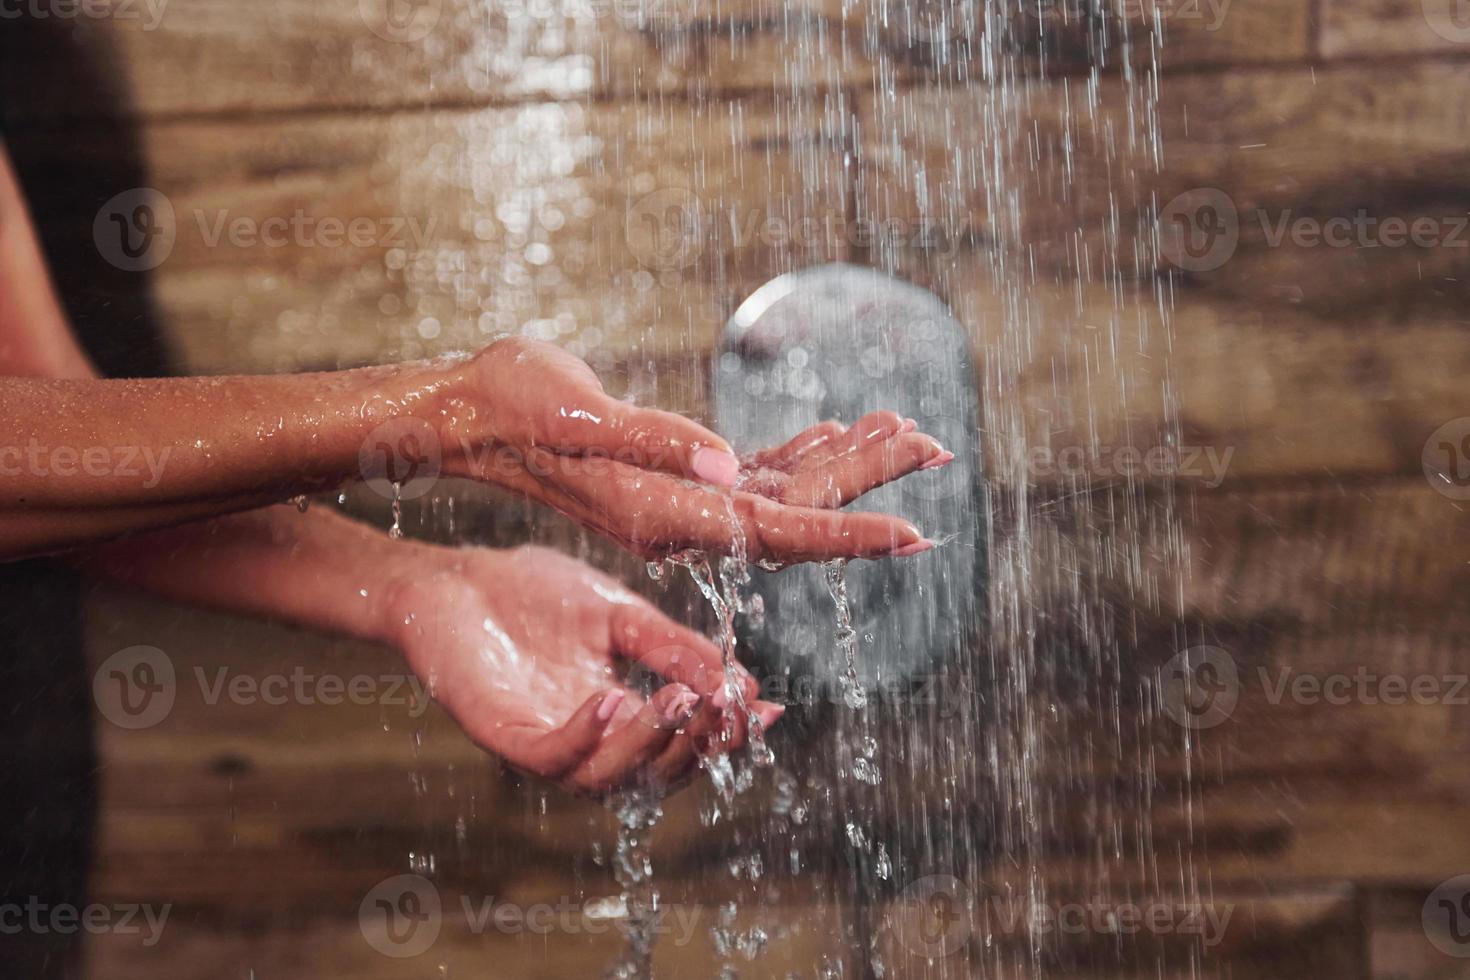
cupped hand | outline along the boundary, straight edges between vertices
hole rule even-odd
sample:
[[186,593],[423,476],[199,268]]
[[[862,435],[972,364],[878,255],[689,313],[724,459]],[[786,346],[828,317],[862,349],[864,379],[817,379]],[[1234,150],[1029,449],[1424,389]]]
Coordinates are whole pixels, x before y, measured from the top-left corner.
[[647,601],[583,563],[544,548],[524,547],[511,551],[441,550],[443,558],[397,581],[387,602],[388,638],[399,645],[432,694],[474,741],[516,768],[551,780],[579,794],[602,795],[635,785],[674,786],[693,776],[703,755],[733,751],[747,739],[746,722],[733,704],[744,697],[763,728],[776,722],[784,708],[754,699],[758,687],[742,667],[734,667],[741,691],[726,682],[719,649],[705,637],[671,621]]
[[465,419],[494,433],[494,442],[482,451],[458,456],[450,469],[459,474],[494,483],[546,504],[648,558],[663,558],[693,549],[740,556],[770,565],[841,558],[873,558],[912,555],[933,546],[911,523],[889,515],[836,511],[874,488],[918,470],[941,466],[955,458],[911,422],[892,412],[871,413],[847,428],[834,420],[809,428],[781,447],[737,460],[720,437],[678,415],[633,406],[607,396],[588,365],[551,345],[515,340],[499,342],[473,362],[491,407],[465,413]]

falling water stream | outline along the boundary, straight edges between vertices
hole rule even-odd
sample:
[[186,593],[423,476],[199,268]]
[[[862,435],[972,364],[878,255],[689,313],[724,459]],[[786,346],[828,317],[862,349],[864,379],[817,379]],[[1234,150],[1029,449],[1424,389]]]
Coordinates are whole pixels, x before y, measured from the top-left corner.
[[[1122,16],[1105,0],[923,3],[847,0],[823,17],[798,8],[728,32],[737,55],[772,40],[781,52],[768,87],[723,101],[696,85],[677,95],[644,90],[613,134],[584,127],[588,108],[572,103],[456,122],[469,204],[463,226],[481,238],[502,225],[533,259],[503,259],[476,279],[474,253],[403,268],[409,287],[454,294],[460,331],[445,314],[442,338],[466,343],[505,327],[566,345],[641,401],[700,414],[708,392],[697,365],[720,328],[703,305],[706,290],[737,304],[755,279],[835,259],[872,267],[935,292],[965,327],[977,360],[981,431],[966,433],[984,460],[985,505],[979,541],[953,540],[921,497],[914,522],[952,549],[977,548],[977,580],[941,584],[980,597],[973,619],[944,624],[937,662],[920,678],[883,675],[887,656],[861,624],[904,591],[849,596],[849,567],[837,561],[821,569],[831,603],[818,610],[762,609],[744,556],[678,555],[694,586],[685,621],[713,621],[732,705],[751,725],[748,748],[708,763],[696,788],[707,846],[699,854],[714,906],[703,922],[726,978],[776,976],[767,965],[782,942],[804,943],[802,978],[1039,977],[1099,966],[1096,949],[996,923],[994,909],[1095,897],[1200,901],[1193,828],[1199,817],[1187,731],[1160,726],[1138,650],[1159,632],[1186,646],[1176,622],[1188,557],[1173,482],[1082,467],[1038,475],[1035,451],[1076,449],[1087,462],[1122,446],[1179,446],[1168,279],[1156,274],[1159,245],[1148,177],[1163,165],[1158,118],[1163,23]],[[557,255],[553,231],[597,206],[575,176],[613,171],[672,128],[691,157],[686,187],[712,214],[703,251],[688,269],[629,269],[624,256]],[[653,836],[668,805],[652,787],[621,796],[610,808],[619,830],[613,860],[627,942],[606,975],[621,980],[652,976],[664,897]],[[820,213],[834,197],[862,223],[901,217],[932,236],[852,238],[832,251],[792,244],[752,278],[734,246],[746,202],[732,185],[771,176],[767,214]],[[815,664],[778,677],[792,694],[813,677],[835,676],[833,696],[797,699],[767,739],[732,668],[753,655],[745,640],[803,617],[822,624],[801,651]],[[516,302],[577,275],[605,276],[624,308],[530,316]],[[698,1],[677,26],[639,25],[669,63],[686,63],[723,13]],[[914,920],[938,896],[966,914],[965,936],[922,938]],[[1197,948],[1139,951],[1159,975],[1199,975]],[[669,178],[657,160],[625,192],[650,191]],[[1184,815],[1161,842],[1153,817],[1163,807]],[[394,535],[414,520],[396,494],[391,504]],[[507,140],[530,147],[506,169]],[[462,507],[459,536],[475,521]],[[649,574],[673,590],[661,565]],[[526,527],[549,520],[527,509]]]

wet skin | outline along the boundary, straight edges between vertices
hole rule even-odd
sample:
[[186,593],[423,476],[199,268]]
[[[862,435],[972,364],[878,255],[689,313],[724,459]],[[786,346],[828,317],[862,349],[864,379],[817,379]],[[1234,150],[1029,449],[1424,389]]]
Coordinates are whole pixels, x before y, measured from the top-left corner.
[[[734,750],[748,735],[723,689],[717,648],[581,562],[542,550],[452,549],[396,540],[334,514],[272,505],[294,496],[337,488],[360,477],[359,451],[378,427],[409,418],[430,426],[441,448],[443,472],[491,482],[549,505],[644,556],[659,557],[695,548],[772,563],[909,555],[933,546],[911,524],[891,516],[834,511],[871,488],[948,459],[941,446],[892,413],[874,413],[848,428],[828,422],[799,434],[786,446],[737,461],[722,438],[686,418],[613,400],[586,364],[550,345],[509,337],[472,356],[307,376],[101,380],[67,329],[5,156],[0,151],[0,417],[19,421],[17,445],[47,449],[47,466],[9,452],[0,481],[0,561],[49,552],[91,572],[176,599],[394,644],[473,740],[515,766],[582,793],[604,793],[639,781],[675,785],[694,772],[701,754]],[[118,446],[166,463],[132,478],[101,466],[59,465],[54,449]],[[619,678],[635,662],[667,682],[646,701]],[[779,706],[751,702],[766,726],[779,718]]]

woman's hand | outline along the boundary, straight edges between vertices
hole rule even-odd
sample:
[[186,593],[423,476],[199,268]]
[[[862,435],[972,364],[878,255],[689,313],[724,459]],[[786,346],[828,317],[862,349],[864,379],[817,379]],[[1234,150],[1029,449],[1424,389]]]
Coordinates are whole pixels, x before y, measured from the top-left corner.
[[478,744],[522,770],[540,774],[580,793],[600,793],[640,780],[673,785],[693,774],[700,753],[732,752],[746,740],[746,718],[731,702],[741,694],[766,728],[780,716],[781,706],[754,701],[758,686],[738,664],[733,669],[744,690],[725,690],[720,652],[707,638],[674,623],[620,584],[573,559],[537,547],[512,550],[454,549],[408,540],[392,540],[379,531],[319,507],[304,515],[291,506],[282,506],[132,537],[77,555],[75,564],[92,573],[183,602],[266,617],[397,646],[437,700]]
[[[525,547],[510,551],[423,549],[437,556],[387,590],[385,638],[398,645],[429,690],[474,741],[521,770],[540,775],[578,793],[600,795],[633,785],[675,786],[693,775],[703,753],[732,751],[746,740],[745,720],[733,709],[732,692],[754,699],[757,684],[737,665],[742,692],[727,690],[719,649],[704,637],[669,620],[645,600],[581,562],[541,548]],[[773,724],[784,709],[777,704],[749,702],[763,728]],[[634,681],[639,677],[655,682],[642,691]]]
[[493,463],[495,455],[523,459],[536,448],[569,457],[609,458],[639,469],[662,472],[718,486],[734,486],[739,476],[739,463],[726,440],[681,415],[631,405],[607,395],[595,373],[584,361],[551,344],[512,337],[491,344],[467,364],[471,394],[451,403],[446,428],[447,443],[457,448],[472,446],[470,465]]
[[874,488],[917,470],[943,465],[954,457],[930,437],[914,432],[914,423],[890,412],[869,414],[847,430],[835,421],[816,425],[780,448],[737,461],[719,436],[680,416],[636,407],[609,397],[586,364],[553,346],[512,338],[495,344],[465,366],[482,395],[452,402],[446,423],[448,444],[469,449],[450,456],[447,468],[453,473],[495,483],[550,506],[646,557],[659,558],[691,549],[732,553],[769,564],[859,557],[872,558],[914,554],[933,546],[910,523],[885,514],[837,513],[836,509]]

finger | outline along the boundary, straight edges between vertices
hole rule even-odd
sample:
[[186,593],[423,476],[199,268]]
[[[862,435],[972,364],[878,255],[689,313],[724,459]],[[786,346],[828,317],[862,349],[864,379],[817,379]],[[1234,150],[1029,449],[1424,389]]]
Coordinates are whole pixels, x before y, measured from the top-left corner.
[[[724,754],[738,750],[745,743],[746,723],[743,712],[732,710],[731,719],[739,722],[738,735],[722,740],[710,737],[717,734],[719,725],[723,722],[719,712],[701,712],[669,745],[650,766],[650,778],[661,788],[674,788],[691,778],[697,770],[701,756]],[[784,705],[754,700],[749,707],[763,733],[769,730],[785,712]]]
[[[721,649],[705,636],[671,620],[652,605],[638,602],[618,606],[611,621],[612,645],[618,652],[669,680],[682,683],[703,695],[714,696],[726,682]],[[735,662],[732,666],[750,698],[758,694],[759,686],[743,666]]]
[[548,778],[558,779],[584,763],[597,748],[618,708],[626,698],[626,690],[615,689],[597,693],[585,701],[561,727],[528,740],[524,746],[514,751],[515,757],[511,760],[522,768]]
[[805,456],[820,447],[842,437],[848,429],[835,419],[818,423],[804,430],[780,447],[760,451],[754,454],[751,461],[753,465],[785,469],[792,467]]
[[824,462],[833,458],[856,452],[872,444],[912,430],[916,425],[894,411],[880,411],[867,414],[854,423],[841,438],[828,441],[810,452],[804,461],[808,463]]
[[944,450],[935,439],[917,432],[910,432],[867,444],[852,453],[835,456],[816,468],[802,468],[782,490],[782,502],[818,508],[839,508],[876,488],[915,471],[944,455]]
[[[753,725],[759,725],[763,735],[785,714],[785,706],[777,703],[751,699],[743,709],[733,705],[725,712],[720,725],[706,732],[696,731],[692,724],[686,732],[700,737],[700,748],[707,757],[736,751],[746,743]],[[754,716],[753,724],[750,716]]]
[[588,407],[559,417],[553,428],[554,438],[552,446],[558,453],[576,455],[597,455],[644,470],[657,471],[722,486],[734,486],[739,477],[739,463],[727,441],[698,423],[674,413],[638,407],[603,394],[588,394],[582,403]]
[[666,790],[674,788],[691,777],[697,769],[700,759],[700,753],[696,740],[686,732],[673,738],[668,745],[650,764],[646,778],[653,786]]
[[786,711],[786,706],[778,703],[761,701],[751,702],[750,708],[755,717],[755,723],[759,724],[762,737],[769,732]]
[[787,563],[832,560],[842,558],[877,558],[899,553],[915,553],[911,549],[924,545],[927,539],[907,520],[883,514],[860,512],[855,513],[788,505],[761,497],[737,494],[737,511],[742,521],[748,559]]
[[686,727],[686,734],[690,735],[700,753],[706,755],[717,755],[732,751],[745,743],[747,726],[743,711],[735,700],[730,698],[727,691],[722,690],[713,697],[709,706]]
[[594,752],[574,770],[566,781],[573,787],[583,792],[601,794],[622,786],[629,782],[657,758],[700,707],[701,700],[697,694],[681,684],[671,684],[659,690],[643,707],[633,719],[605,736]]
[[553,506],[580,522],[610,536],[647,558],[693,549],[720,554],[742,553],[748,560],[784,563],[850,558],[875,558],[922,545],[925,539],[912,524],[899,518],[874,513],[849,513],[786,505],[768,498],[740,492],[728,496],[609,461],[604,471],[595,478],[578,467],[564,465],[572,461],[538,450],[526,455],[530,470],[545,484],[541,499],[555,499]]
[[656,785],[671,788],[688,779],[700,763],[700,753],[725,725],[728,714],[724,709],[713,704],[714,698],[709,698],[684,728],[659,755],[650,767],[650,778]]

